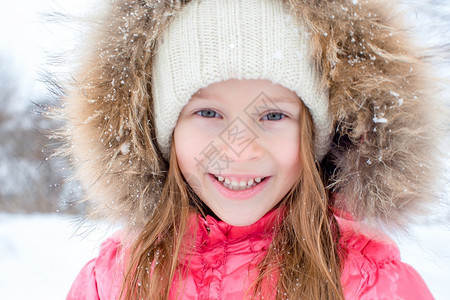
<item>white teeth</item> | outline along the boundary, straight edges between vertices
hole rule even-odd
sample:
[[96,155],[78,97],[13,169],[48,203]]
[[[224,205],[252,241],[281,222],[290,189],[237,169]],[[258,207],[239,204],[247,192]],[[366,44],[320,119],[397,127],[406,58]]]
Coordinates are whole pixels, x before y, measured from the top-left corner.
[[225,183],[223,183],[223,186],[231,190],[245,190],[253,187],[257,184],[255,184],[248,186],[247,185],[243,186],[238,186],[232,185]]
[[222,176],[216,176],[217,180],[222,183],[222,185],[229,189],[234,190],[243,190],[251,188],[255,186],[262,181],[263,178],[259,177],[255,178],[256,179],[251,179],[247,181],[243,181],[239,182],[235,180],[231,181],[231,180]]

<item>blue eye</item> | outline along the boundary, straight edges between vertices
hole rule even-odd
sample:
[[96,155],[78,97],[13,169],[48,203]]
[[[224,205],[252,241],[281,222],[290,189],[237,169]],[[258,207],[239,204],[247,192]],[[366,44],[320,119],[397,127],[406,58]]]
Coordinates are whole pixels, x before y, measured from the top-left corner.
[[280,112],[271,112],[263,116],[263,120],[274,121],[280,120],[286,117],[286,115]]
[[220,116],[218,113],[213,110],[208,109],[204,109],[199,111],[195,113],[201,116],[201,117],[210,118],[214,118]]

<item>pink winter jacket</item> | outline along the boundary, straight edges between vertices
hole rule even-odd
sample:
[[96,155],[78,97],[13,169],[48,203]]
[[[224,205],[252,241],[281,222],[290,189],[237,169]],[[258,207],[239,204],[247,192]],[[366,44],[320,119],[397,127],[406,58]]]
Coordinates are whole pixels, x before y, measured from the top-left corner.
[[[180,299],[243,299],[246,291],[257,274],[249,270],[265,253],[271,241],[270,229],[274,222],[275,214],[273,210],[254,224],[244,227],[235,227],[208,216],[206,220],[199,216],[194,216],[199,219],[195,253],[191,253],[189,267]],[[362,228],[360,224],[337,216],[342,236],[340,243],[348,253],[343,267],[341,280],[346,299],[415,299],[419,300],[434,299],[420,275],[410,266],[401,262],[398,247],[382,233]],[[113,237],[106,240],[101,246],[99,256],[87,263],[74,282],[66,299],[118,299],[123,275],[123,265],[120,258],[121,243],[119,238]],[[171,298],[175,298],[180,283],[174,281],[171,285]],[[189,260],[181,261],[181,267],[187,267]]]

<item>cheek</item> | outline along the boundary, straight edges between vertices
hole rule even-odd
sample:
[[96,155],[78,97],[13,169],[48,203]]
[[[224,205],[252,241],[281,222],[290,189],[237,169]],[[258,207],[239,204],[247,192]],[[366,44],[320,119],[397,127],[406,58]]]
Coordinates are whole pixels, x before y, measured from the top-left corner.
[[176,128],[174,132],[174,142],[176,146],[176,150],[175,152],[177,157],[178,165],[183,176],[189,185],[199,197],[202,195],[202,185],[201,181],[202,175],[202,169],[199,163],[199,155],[206,145],[208,141],[199,134],[197,129],[197,134],[193,134],[192,128],[186,127],[182,127],[180,128]]
[[300,148],[299,143],[296,139],[283,143],[284,146],[279,148],[277,156],[278,158],[279,166],[284,173],[287,178],[287,180],[293,183],[297,180],[300,175],[301,171],[300,156]]
[[183,174],[183,176],[185,172],[193,172],[195,167],[198,166],[198,161],[203,150],[207,146],[209,141],[200,133],[198,129],[192,128],[188,126],[176,126],[174,133],[174,140],[176,147],[176,152],[178,163]]
[[300,144],[299,138],[296,134],[292,134],[288,137],[286,137],[279,141],[278,140],[279,145],[284,145],[281,147],[277,147],[278,156],[280,163],[287,167],[291,166],[298,165],[300,160],[299,158],[301,149]]
[[182,130],[185,128],[176,126],[173,137],[174,143],[176,147],[175,151],[177,158],[178,163],[181,170],[184,176],[185,170],[189,168],[192,163],[192,159],[193,155],[191,155],[195,152],[194,145],[190,139],[186,138],[187,134],[186,130]]

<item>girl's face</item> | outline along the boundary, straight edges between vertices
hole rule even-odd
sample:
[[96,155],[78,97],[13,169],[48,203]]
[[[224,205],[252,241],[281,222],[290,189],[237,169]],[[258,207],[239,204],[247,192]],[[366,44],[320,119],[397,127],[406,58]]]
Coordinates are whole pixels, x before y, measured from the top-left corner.
[[293,92],[282,86],[266,80],[242,80],[233,79],[212,84],[194,94],[187,105],[183,108],[174,131],[174,138],[178,163],[184,177],[202,201],[222,220],[234,226],[244,226],[253,224],[279,203],[298,179],[300,172],[299,154],[300,148],[299,141],[301,100]]

